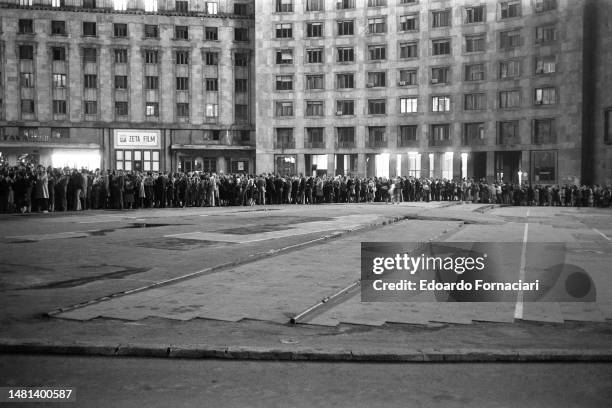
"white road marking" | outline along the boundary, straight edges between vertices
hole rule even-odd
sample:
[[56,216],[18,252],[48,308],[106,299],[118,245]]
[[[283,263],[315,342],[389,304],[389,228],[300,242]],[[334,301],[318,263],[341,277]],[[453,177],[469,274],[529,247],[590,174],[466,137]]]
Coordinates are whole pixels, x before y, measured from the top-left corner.
[[[525,282],[526,256],[528,233],[528,219],[530,210],[528,208],[526,215],[526,219],[522,243],[521,260],[519,272],[519,279]],[[517,296],[517,301],[516,301],[514,317],[516,319],[522,319],[523,317],[524,306],[523,304],[524,294],[522,289],[519,289]]]
[[611,241],[612,239],[607,236],[603,233],[597,229],[596,228],[592,228],[595,232],[599,234],[606,239],[606,240]]

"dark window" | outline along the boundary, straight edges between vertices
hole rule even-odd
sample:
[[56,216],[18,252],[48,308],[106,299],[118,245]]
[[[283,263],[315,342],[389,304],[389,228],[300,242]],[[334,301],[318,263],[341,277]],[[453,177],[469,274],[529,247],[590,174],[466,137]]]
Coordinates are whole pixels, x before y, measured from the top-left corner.
[[189,2],[187,1],[175,1],[175,10],[180,13],[187,13],[189,10]]
[[324,132],[324,128],[318,127],[314,128],[306,128],[305,148],[325,148]]
[[[246,130],[242,130],[241,132],[240,130],[240,140],[242,141],[246,141],[246,142],[250,141],[250,131]],[[244,105],[245,107],[247,106],[245,105]]]
[[398,147],[406,147],[414,145],[417,140],[417,125],[403,125],[399,127]]
[[500,79],[515,78],[520,76],[520,60],[508,60],[506,61],[500,61],[499,70],[499,75]]
[[485,35],[474,35],[472,36],[466,36],[465,39],[466,52],[478,52],[485,51],[486,47],[486,42]]
[[34,109],[34,100],[28,99],[22,99],[21,102],[21,112],[27,114],[33,114],[35,110]]
[[336,104],[336,115],[339,116],[350,115],[354,115],[354,101],[352,100],[339,100]]
[[310,49],[306,51],[306,62],[309,63],[320,63],[324,62],[323,59],[323,50],[321,49]]
[[338,48],[337,59],[338,62],[353,62],[354,60],[354,49],[351,47],[341,47],[343,48]]
[[535,40],[536,44],[546,44],[554,42],[557,40],[557,31],[556,26],[552,25],[550,26],[542,26],[536,28],[536,33]]
[[65,21],[57,21],[53,20],[55,21],[51,21],[51,31],[52,35],[65,35],[66,33],[66,25]]
[[612,143],[612,108],[611,108],[604,111],[604,142],[607,143]]
[[115,49],[114,52],[115,59],[115,63],[127,63],[128,55],[128,50],[126,49]]
[[412,42],[408,43],[401,43],[400,46],[400,58],[417,58],[418,56],[418,49],[417,42]]
[[292,90],[293,88],[293,77],[290,75],[279,75],[277,76],[276,77],[276,90]]
[[206,86],[206,91],[214,91],[214,92],[218,91],[218,79],[216,78],[206,78],[205,82]]
[[18,29],[20,34],[31,34],[34,32],[33,29],[33,20],[29,19],[20,19],[18,23]]
[[386,112],[386,101],[383,99],[377,99],[375,100],[368,100],[368,114],[374,115],[379,114],[385,114]]
[[557,0],[536,0],[535,5],[536,12],[543,12],[553,10],[557,8]]
[[159,88],[159,77],[157,76],[146,76],[145,79],[145,89],[147,89],[154,90]]
[[95,22],[83,22],[82,24],[83,36],[95,36],[97,35],[96,24]]
[[501,13],[501,19],[517,17],[521,16],[521,0],[517,0],[515,1],[508,1],[500,3]]
[[127,89],[128,82],[127,77],[128,76],[120,76],[116,75],[115,78],[115,89]]
[[472,7],[466,7],[465,12],[465,23],[479,23],[485,21],[485,10],[484,6],[476,6]]
[[33,58],[34,49],[33,46],[29,45],[19,45],[19,59],[26,60],[32,60]]
[[234,40],[237,41],[249,41],[248,28],[234,28]]
[[338,29],[338,35],[353,35],[354,33],[354,20],[345,20],[341,21],[338,21],[337,25]]
[[486,72],[484,63],[479,63],[475,64],[465,65],[465,81],[480,81],[485,79],[485,72]]
[[450,10],[440,10],[438,11],[432,11],[432,27],[435,28],[442,27],[446,27],[451,25],[451,14]]
[[189,39],[189,35],[188,26],[175,26],[175,39],[180,40],[187,40]]
[[355,127],[338,127],[336,129],[337,137],[337,141],[338,147],[343,148],[348,148],[355,147]]
[[486,94],[482,93],[476,93],[472,94],[466,94],[464,97],[464,110],[482,110],[486,109]]
[[153,25],[145,24],[144,29],[144,33],[146,38],[158,38],[159,36],[159,30],[157,25]]
[[503,91],[499,92],[499,109],[510,108],[515,108],[520,106],[520,90],[511,90],[509,91]]
[[381,17],[376,17],[374,18],[369,18],[368,21],[368,33],[373,34],[378,34],[385,33],[386,31],[386,23],[385,18]]
[[66,59],[66,51],[64,47],[52,47],[52,60],[57,61],[65,61]]
[[214,52],[206,52],[205,57],[205,59],[206,65],[213,66],[219,65],[218,64],[218,53]]
[[337,9],[351,9],[355,8],[355,0],[337,0]]
[[241,66],[245,67],[248,66],[249,57],[247,53],[235,53],[234,56],[234,60],[235,66]]
[[115,114],[118,116],[127,116],[128,114],[128,103],[123,101],[119,101],[115,102]]
[[158,55],[159,55],[157,50],[145,50],[145,51],[144,55],[145,63],[150,64],[157,64],[158,62]]
[[307,37],[313,38],[314,37],[322,37],[323,35],[323,23],[319,22],[315,22],[313,23],[307,23],[306,28],[306,33]]
[[177,117],[188,117],[189,115],[189,104],[187,103],[177,103]]
[[450,74],[449,76],[450,68],[448,67],[436,67],[432,68],[432,74],[431,83],[434,84],[440,84],[447,83],[449,82]]
[[497,144],[500,145],[520,144],[519,127],[519,121],[506,121],[504,122],[498,122],[497,129],[498,127],[497,138]]
[[320,89],[324,89],[324,76],[322,75],[307,75],[306,78],[306,88],[307,90]]
[[377,147],[387,147],[386,132],[386,128],[381,126],[369,126],[368,129],[368,146],[376,148]]
[[400,80],[399,85],[402,86],[413,85],[417,85],[417,71],[416,69],[413,69],[409,70],[401,70],[400,73]]
[[522,46],[522,40],[520,34],[520,30],[512,30],[510,31],[505,31],[500,33],[500,49],[504,50],[508,50],[516,48]]
[[70,137],[69,133],[70,128],[51,128],[51,138],[55,139],[62,138],[68,138]]
[[175,54],[175,63],[179,65],[185,65],[189,64],[189,52],[187,51],[176,51]]
[[247,4],[234,3],[234,14],[239,15],[247,15],[248,13],[248,9]]
[[235,92],[238,93],[243,93],[248,92],[248,79],[236,78],[235,81]]
[[85,101],[84,104],[84,113],[87,115],[96,115],[97,113],[97,101]]
[[188,90],[189,88],[189,78],[187,77],[176,77],[176,90]]
[[557,95],[556,88],[552,87],[544,87],[542,88],[536,88],[534,97],[535,97],[534,103],[537,105],[551,105],[557,103]]
[[276,102],[275,105],[275,116],[282,117],[290,117],[294,115],[293,104],[293,102],[287,101],[284,101],[280,102]]
[[384,72],[368,72],[367,75],[367,82],[366,86],[369,87],[385,87],[386,85],[386,73]]
[[375,45],[371,46],[368,46],[368,59],[371,60],[385,60],[386,58],[386,46],[382,45]]
[[218,40],[218,27],[206,27],[205,30],[205,36],[206,40]]
[[[246,104],[235,104],[235,117],[237,122],[242,123],[248,123],[249,119],[248,105]],[[240,131],[242,132],[246,132],[247,136],[249,135],[249,131]],[[247,141],[251,141],[249,136],[246,140]],[[242,141],[245,141],[243,138]]]
[[476,123],[467,123],[463,125],[462,145],[467,146],[480,145],[484,144],[484,122],[478,122]]
[[282,24],[277,24],[275,30],[275,34],[276,38],[291,38],[293,37],[292,30],[292,24],[288,23],[280,23]]
[[370,7],[379,7],[386,6],[387,2],[387,0],[368,0],[367,2],[367,6]]
[[336,77],[337,88],[339,89],[343,89],[354,88],[354,74],[350,73],[346,73],[348,74],[337,74]]
[[97,60],[97,49],[93,48],[84,48],[83,51],[83,58],[84,62],[96,62]]
[[431,126],[430,145],[435,146],[448,144],[450,141],[450,125],[446,124],[437,124]]
[[97,75],[93,74],[85,74],[84,77],[84,88],[97,88]]
[[442,40],[433,40],[432,43],[432,54],[435,55],[447,55],[451,54],[450,39],[446,39]]
[[307,117],[318,116],[324,116],[324,105],[323,101],[307,101],[306,104],[306,115]]
[[276,0],[276,12],[293,12],[293,0]]
[[415,14],[406,15],[400,16],[400,31],[418,31],[419,27],[418,23],[418,19],[419,15],[415,13]]
[[295,148],[295,142],[293,134],[293,128],[276,128],[276,144],[275,148],[281,148],[279,149],[288,148],[292,149]]
[[88,9],[95,9],[96,7],[96,0],[83,0],[83,8]]
[[306,11],[323,11],[324,9],[324,1],[326,0],[306,0]]
[[116,23],[113,25],[114,29],[114,36],[117,37],[127,37],[128,33],[128,28],[127,24],[120,23]]
[[553,119],[537,119],[533,121],[533,137],[532,144],[543,144],[556,143],[555,120]]

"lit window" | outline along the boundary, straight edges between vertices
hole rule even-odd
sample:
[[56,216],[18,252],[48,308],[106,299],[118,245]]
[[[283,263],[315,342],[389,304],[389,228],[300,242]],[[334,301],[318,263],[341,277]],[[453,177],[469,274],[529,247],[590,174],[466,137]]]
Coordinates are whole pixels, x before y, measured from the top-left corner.
[[145,12],[157,12],[158,8],[157,0],[144,0],[144,4]]
[[114,10],[119,11],[126,11],[127,9],[127,0],[113,0],[113,6]]

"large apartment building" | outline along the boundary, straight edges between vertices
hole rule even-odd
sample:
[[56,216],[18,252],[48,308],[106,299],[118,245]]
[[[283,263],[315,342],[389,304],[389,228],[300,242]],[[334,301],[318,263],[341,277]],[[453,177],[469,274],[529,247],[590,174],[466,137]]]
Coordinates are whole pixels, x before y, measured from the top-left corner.
[[31,159],[45,165],[134,170],[156,170],[253,171],[255,163],[254,108],[254,6],[252,0],[198,0],[194,1],[138,0],[0,0],[0,160],[12,163]]
[[469,177],[540,183],[612,182],[610,142],[610,87],[610,3],[602,0],[345,0],[272,0],[256,2],[256,64],[258,76],[257,97],[257,168],[258,172],[350,174],[365,176]]

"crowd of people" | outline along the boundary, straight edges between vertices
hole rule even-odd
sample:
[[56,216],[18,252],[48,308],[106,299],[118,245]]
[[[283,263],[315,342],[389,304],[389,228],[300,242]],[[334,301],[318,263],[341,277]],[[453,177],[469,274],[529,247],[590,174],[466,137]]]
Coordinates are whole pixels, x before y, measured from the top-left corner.
[[83,170],[27,165],[11,166],[3,165],[0,169],[0,213],[21,212],[77,211],[91,209],[120,209],[221,206],[238,205],[346,203],[378,202],[397,203],[405,201],[456,201],[538,206],[610,207],[612,199],[612,186],[586,185],[522,185],[500,182],[491,183],[470,179],[454,180],[419,178],[407,176],[396,177],[310,176],[299,175],[287,176],[268,174],[253,175],[243,174],[222,174],[198,172],[147,172],[112,170]]

